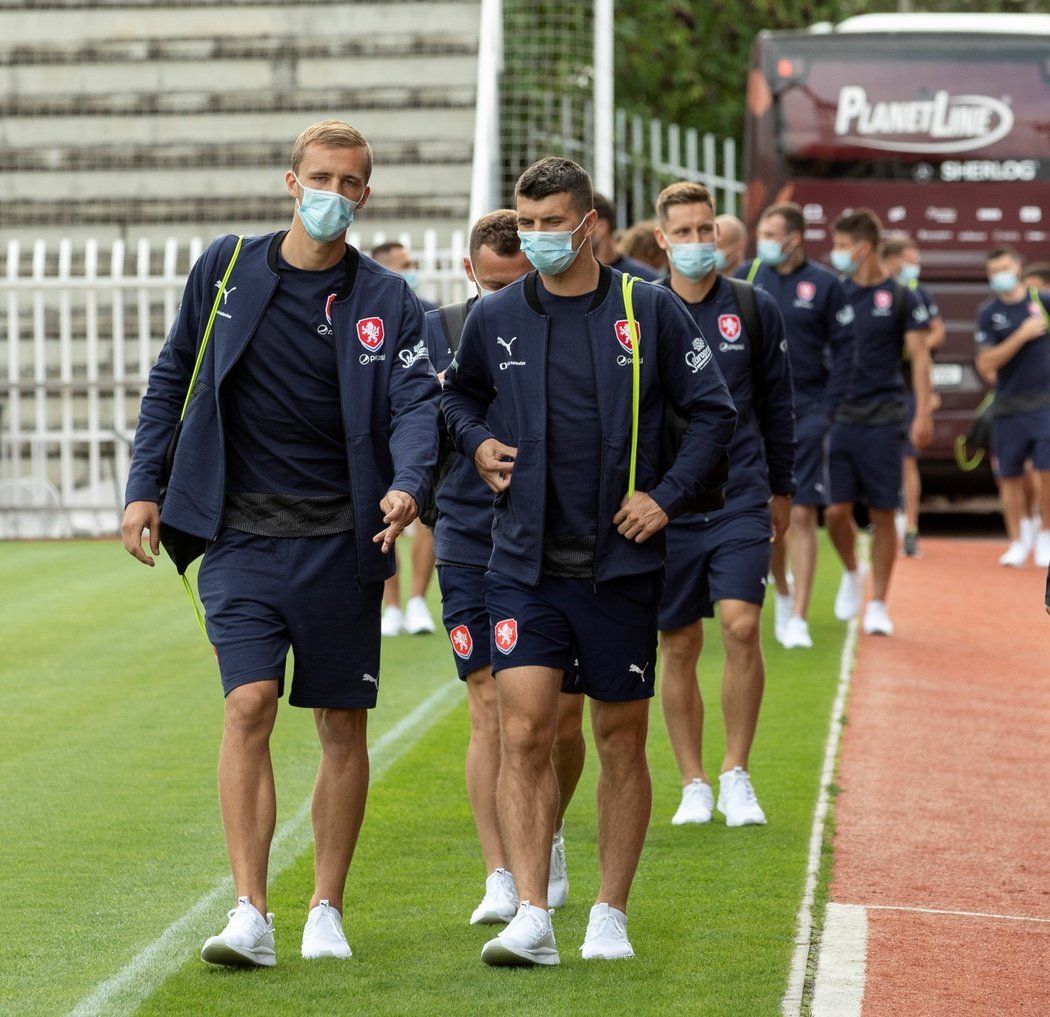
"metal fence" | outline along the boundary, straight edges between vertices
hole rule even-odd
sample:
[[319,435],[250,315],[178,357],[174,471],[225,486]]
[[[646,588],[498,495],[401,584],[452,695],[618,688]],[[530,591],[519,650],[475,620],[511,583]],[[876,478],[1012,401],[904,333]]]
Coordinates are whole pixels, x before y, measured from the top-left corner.
[[[153,364],[177,310],[188,269],[204,247],[200,239],[152,244],[145,239],[130,249],[120,239],[105,247],[90,239],[85,242],[10,242],[0,255],[0,363],[5,364],[5,379],[0,392],[0,537],[62,537],[110,534],[118,530],[138,406]],[[420,295],[443,303],[465,298],[467,285],[461,264],[467,249],[463,233],[454,233],[449,247],[439,247],[436,232],[426,231],[419,246],[403,235],[396,238],[412,249],[420,270]],[[377,233],[367,238],[364,250],[391,238]],[[350,234],[350,241],[360,247],[366,238]]]

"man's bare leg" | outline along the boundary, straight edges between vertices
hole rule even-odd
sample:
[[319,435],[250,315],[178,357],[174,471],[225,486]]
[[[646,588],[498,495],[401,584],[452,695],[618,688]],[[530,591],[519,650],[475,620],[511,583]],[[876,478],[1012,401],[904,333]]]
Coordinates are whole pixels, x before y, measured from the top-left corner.
[[999,485],[1004,521],[1008,537],[1011,542],[1019,540],[1021,519],[1026,513],[1025,481],[1023,477],[999,478]]
[[411,554],[412,573],[410,591],[410,598],[425,597],[435,566],[435,559],[433,533],[428,527],[417,521],[412,539]]
[[558,698],[563,671],[555,669],[532,666],[501,670],[496,678],[500,714],[501,761],[497,793],[497,805],[500,827],[520,899],[540,908],[546,908],[551,844],[558,810],[558,786],[551,755],[556,735]]
[[719,603],[719,615],[725,651],[725,662],[722,687],[722,706],[726,732],[726,752],[722,766],[722,773],[737,767],[747,770],[750,751],[753,743],[764,689],[765,674],[760,639],[760,606],[743,601],[726,599]]
[[276,823],[276,797],[269,743],[277,712],[278,681],[274,679],[246,684],[233,689],[226,698],[224,730],[219,759],[218,774],[221,810],[237,898],[246,897],[265,916],[267,901],[266,888],[269,851]]
[[[788,596],[791,591],[787,577],[788,551],[788,541],[782,540],[772,546],[771,571],[773,576],[776,592],[780,597]],[[792,560],[792,572],[794,572],[793,559]]]
[[[791,525],[787,535],[787,539],[794,582],[794,615],[807,619],[817,561],[817,533],[818,511],[815,505],[793,505],[791,511]],[[774,559],[778,550],[785,542],[773,546]]]
[[660,690],[661,704],[671,744],[684,786],[698,778],[705,783],[709,783],[702,761],[702,738],[704,715],[704,707],[697,679],[697,667],[703,644],[702,622],[698,620],[691,625],[660,633]]
[[311,909],[327,898],[332,907],[342,912],[346,878],[363,820],[369,781],[369,762],[367,748],[367,709],[314,709],[314,716],[322,750],[321,762],[313,794],[312,813],[315,847],[315,890],[310,902]]
[[555,829],[559,829],[563,823],[566,811],[572,799],[584,767],[586,750],[582,729],[582,719],[585,696],[560,692],[558,699],[558,715],[557,730],[552,758],[558,784],[559,800]]
[[652,793],[646,750],[649,703],[648,699],[632,702],[611,703],[592,701],[591,710],[592,727],[601,766],[598,784],[598,843],[601,881],[596,903],[606,903],[626,914],[628,896],[638,864],[650,818]]
[[829,505],[825,514],[825,523],[830,538],[847,572],[855,572],[857,568],[856,547],[856,529],[853,518],[853,502],[843,502]]
[[903,483],[906,532],[918,533],[921,496],[921,479],[917,459],[912,456],[906,456],[903,461]]
[[877,509],[871,508],[870,513],[872,528],[871,559],[872,567],[872,600],[885,602],[898,552],[898,539],[894,517],[896,512],[891,509]]
[[466,760],[466,783],[487,876],[498,868],[509,868],[499,826],[496,804],[496,792],[500,769],[500,744],[497,687],[489,665],[469,673],[466,678],[471,728]]

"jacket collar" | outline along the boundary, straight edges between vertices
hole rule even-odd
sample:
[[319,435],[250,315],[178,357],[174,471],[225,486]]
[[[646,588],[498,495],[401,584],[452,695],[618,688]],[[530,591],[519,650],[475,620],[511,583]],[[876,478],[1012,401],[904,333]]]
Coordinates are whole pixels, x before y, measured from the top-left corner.
[[[612,270],[607,266],[599,263],[599,280],[587,313],[591,313],[604,302],[611,286]],[[538,315],[546,316],[538,295],[538,283],[539,273],[534,270],[526,275],[524,282],[524,291],[526,299],[529,305]]]
[[[335,299],[339,301],[349,296],[354,284],[360,260],[360,254],[353,246],[346,245],[343,258],[344,276],[344,282]],[[267,253],[267,260],[268,266],[275,276],[279,276],[278,259],[278,250],[288,230],[283,230],[274,234]]]

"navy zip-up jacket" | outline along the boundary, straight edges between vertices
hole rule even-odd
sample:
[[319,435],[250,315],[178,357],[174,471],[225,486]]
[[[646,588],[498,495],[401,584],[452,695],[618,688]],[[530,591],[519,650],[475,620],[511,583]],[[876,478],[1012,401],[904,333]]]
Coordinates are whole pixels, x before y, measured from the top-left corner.
[[[333,330],[361,581],[382,581],[395,571],[394,555],[383,555],[371,537],[384,528],[379,503],[390,488],[405,491],[421,506],[429,490],[437,454],[438,383],[427,354],[421,306],[404,279],[347,246],[345,283],[328,310]],[[222,384],[256,331],[278,286],[277,252],[285,232],[246,238],[220,307],[183,425],[161,511],[162,525],[205,541],[215,540],[221,528],[225,495],[225,453]],[[212,303],[237,241],[229,234],[211,243],[190,271],[179,312],[153,369],[142,401],[126,491],[126,501],[159,501],[166,450],[174,433]]]
[[[769,293],[756,289],[754,294],[762,327],[761,378],[752,378],[751,345],[755,338],[748,334],[729,283],[720,275],[708,295],[698,303],[685,305],[701,330],[712,339],[715,357],[738,412],[738,421],[729,452],[729,474],[724,508],[706,516],[689,514],[690,520],[723,518],[724,514],[765,507],[771,494],[790,496],[795,493],[795,421],[792,370],[782,315]],[[758,412],[754,411],[756,381],[759,389]]]
[[[507,419],[508,433],[497,437],[518,449],[509,489],[496,497],[490,569],[535,586],[541,575],[547,477],[546,444],[546,384],[549,323],[538,298],[535,271],[478,303],[468,317],[458,352],[446,372],[442,404],[449,430],[460,452],[471,462],[480,443],[495,436],[485,417],[498,394]],[[641,282],[634,287],[634,308],[639,330],[641,380],[637,490],[647,492],[672,519],[703,491],[708,475],[727,452],[737,415],[711,350],[678,297],[665,288]],[[581,342],[581,354],[593,357],[601,432],[594,580],[598,582],[659,569],[665,558],[665,538],[662,531],[640,545],[621,537],[612,521],[627,491],[632,423],[632,361],[621,289],[622,273],[602,266]],[[676,459],[661,477],[659,470],[660,439],[666,401],[689,423]]]

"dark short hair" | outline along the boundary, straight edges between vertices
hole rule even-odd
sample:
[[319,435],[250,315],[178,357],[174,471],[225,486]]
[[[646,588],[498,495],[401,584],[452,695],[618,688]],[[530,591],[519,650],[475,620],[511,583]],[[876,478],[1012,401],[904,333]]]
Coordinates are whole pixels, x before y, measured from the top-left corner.
[[804,235],[805,227],[805,221],[802,209],[798,204],[791,202],[781,202],[768,207],[761,215],[761,219],[767,219],[777,214],[783,218],[788,232],[798,232]]
[[536,201],[559,193],[567,193],[574,207],[586,215],[594,206],[594,192],[591,177],[585,169],[574,161],[561,157],[551,156],[537,161],[521,174],[515,188],[515,196]]
[[509,209],[501,209],[482,216],[476,221],[471,230],[469,241],[469,253],[472,260],[482,246],[488,246],[497,254],[503,257],[513,256],[520,251],[520,243],[518,235],[516,211]]
[[1008,256],[1020,262],[1022,261],[1020,255],[1015,248],[1007,245],[1002,245],[991,250],[986,256],[986,263],[1001,257]]
[[372,248],[370,255],[373,259],[377,259],[399,248],[403,249],[405,245],[397,241],[387,241]]
[[1041,281],[1042,285],[1050,287],[1050,262],[1042,261],[1025,266],[1022,276],[1035,276]]
[[850,236],[857,241],[867,241],[878,247],[881,239],[882,227],[881,221],[875,212],[867,207],[841,213],[833,223],[833,230]]
[[906,236],[892,238],[884,242],[881,253],[884,258],[901,256],[905,251],[910,249],[919,250],[918,244],[911,238]]
[[598,219],[609,223],[611,227],[616,227],[616,213],[612,202],[606,197],[598,192],[593,192],[593,206],[597,213]]

